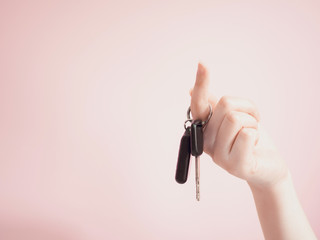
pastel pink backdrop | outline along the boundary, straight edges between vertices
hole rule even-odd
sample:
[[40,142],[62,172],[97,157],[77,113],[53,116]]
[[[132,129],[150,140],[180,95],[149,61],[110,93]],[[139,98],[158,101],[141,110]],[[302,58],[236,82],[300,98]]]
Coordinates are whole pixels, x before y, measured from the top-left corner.
[[0,224],[0,239],[7,239],[192,239],[263,239],[251,193],[245,182],[230,175],[216,165],[205,154],[201,159],[201,202],[195,201],[194,166],[192,161],[188,183],[184,185],[177,184],[174,179],[177,153],[186,113],[190,99],[187,91],[193,86],[198,60],[202,61],[209,69],[211,80],[210,91],[218,96],[235,95],[251,99],[258,105],[264,124],[290,167],[298,195],[314,230],[320,237],[320,186],[320,154],[319,150],[320,122],[320,1],[139,1],[0,1]]

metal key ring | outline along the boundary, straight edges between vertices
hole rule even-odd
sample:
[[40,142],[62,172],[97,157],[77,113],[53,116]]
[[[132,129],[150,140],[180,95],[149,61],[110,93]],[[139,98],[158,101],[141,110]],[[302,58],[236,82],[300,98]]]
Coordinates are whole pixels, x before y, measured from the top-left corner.
[[[209,104],[210,112],[208,118],[204,121],[202,121],[202,126],[205,127],[205,126],[211,118],[212,116],[212,108],[211,104]],[[187,113],[187,120],[185,121],[185,125],[186,127],[186,123],[189,121],[192,121],[192,119],[190,115],[191,111],[191,107],[189,106]]]
[[[192,123],[192,119],[189,119],[185,121],[184,126],[185,130],[187,130],[188,126],[187,128],[187,124],[188,122]],[[190,127],[190,126],[189,125],[189,127]]]

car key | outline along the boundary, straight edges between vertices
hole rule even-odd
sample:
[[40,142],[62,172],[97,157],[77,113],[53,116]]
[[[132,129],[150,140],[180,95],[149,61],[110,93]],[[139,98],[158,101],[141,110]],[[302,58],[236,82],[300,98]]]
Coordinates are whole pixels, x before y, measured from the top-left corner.
[[188,127],[187,127],[181,139],[180,144],[178,158],[176,169],[176,173],[175,178],[178,183],[183,184],[187,181],[188,175],[189,166],[191,149],[190,142],[190,138],[191,130],[190,126]]
[[209,104],[210,111],[208,117],[205,121],[197,120],[194,121],[190,116],[191,112],[191,107],[188,108],[187,115],[187,119],[184,124],[185,132],[181,139],[180,144],[179,150],[178,161],[176,167],[176,174],[175,178],[178,183],[182,184],[186,182],[188,177],[188,173],[190,160],[190,155],[195,156],[195,161],[196,167],[195,165],[196,175],[195,173],[196,181],[196,198],[199,202],[200,198],[200,156],[203,152],[204,139],[203,138],[203,132],[213,113],[211,104]]
[[195,157],[195,163],[196,193],[196,198],[199,202],[200,200],[200,156],[203,152],[203,122],[200,120],[196,120],[192,123],[191,128],[191,135],[190,139],[191,149],[191,155]]

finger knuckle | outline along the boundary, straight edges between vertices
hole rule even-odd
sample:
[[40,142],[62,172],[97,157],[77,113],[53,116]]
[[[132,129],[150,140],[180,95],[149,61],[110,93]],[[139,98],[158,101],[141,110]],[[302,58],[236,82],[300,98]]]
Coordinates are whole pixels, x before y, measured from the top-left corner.
[[214,160],[217,164],[222,166],[226,161],[227,163],[227,157],[223,152],[222,150],[221,152],[221,147],[218,146],[220,145],[214,144],[213,148],[213,152],[212,156],[214,159]]
[[219,149],[218,149],[216,144],[214,144],[212,153],[212,157],[216,159],[214,160],[221,161],[222,159]]
[[240,120],[238,113],[234,111],[231,111],[226,114],[226,119],[233,124],[237,124]]
[[243,128],[241,129],[239,134],[240,134],[242,138],[247,139],[249,139],[255,136],[255,133],[253,129],[249,128]]
[[260,116],[260,114],[258,110],[258,108],[256,104],[253,100],[249,99],[247,99],[248,103],[250,104],[254,114],[258,116]]
[[227,109],[231,109],[231,105],[232,105],[231,101],[231,97],[227,96],[223,96],[220,100],[220,103],[222,107]]

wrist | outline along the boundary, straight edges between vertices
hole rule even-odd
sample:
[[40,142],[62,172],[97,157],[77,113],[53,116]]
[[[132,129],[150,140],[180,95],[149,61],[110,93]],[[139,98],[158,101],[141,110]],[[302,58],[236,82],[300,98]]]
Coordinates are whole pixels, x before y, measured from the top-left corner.
[[286,169],[282,176],[274,180],[273,181],[260,183],[261,182],[251,181],[253,182],[247,181],[247,182],[253,194],[263,194],[274,195],[274,194],[278,195],[286,189],[292,188],[293,186],[290,170]]
[[316,239],[312,229],[298,199],[294,187],[290,172],[288,171],[285,177],[273,184],[265,185],[258,185],[249,183],[253,196],[264,235],[265,239]]

